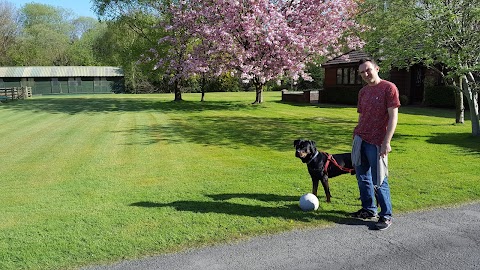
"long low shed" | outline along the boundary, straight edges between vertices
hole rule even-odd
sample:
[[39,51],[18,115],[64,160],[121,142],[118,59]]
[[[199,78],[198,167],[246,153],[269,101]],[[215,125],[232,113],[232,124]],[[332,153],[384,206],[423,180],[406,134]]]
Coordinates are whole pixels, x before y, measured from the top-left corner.
[[26,67],[0,67],[0,88],[17,87],[31,87],[33,95],[63,94],[100,93],[122,92],[124,88],[124,73],[122,69],[118,67],[102,66],[30,66]]

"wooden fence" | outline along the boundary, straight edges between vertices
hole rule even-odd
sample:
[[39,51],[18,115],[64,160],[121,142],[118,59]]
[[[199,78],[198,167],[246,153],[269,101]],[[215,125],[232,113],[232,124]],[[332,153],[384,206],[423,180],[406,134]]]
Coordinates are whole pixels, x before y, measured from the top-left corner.
[[31,87],[10,87],[8,88],[0,88],[0,102],[4,101],[20,99],[24,99],[32,97],[32,92]]

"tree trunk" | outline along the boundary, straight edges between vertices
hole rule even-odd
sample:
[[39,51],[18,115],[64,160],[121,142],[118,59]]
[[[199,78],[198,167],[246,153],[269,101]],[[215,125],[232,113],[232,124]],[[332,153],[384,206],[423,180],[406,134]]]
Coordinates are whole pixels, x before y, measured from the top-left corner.
[[132,73],[132,86],[134,94],[137,94],[137,87],[136,83],[135,70],[134,66],[136,65],[132,65],[131,71]]
[[479,114],[478,97],[478,93],[474,92],[469,85],[466,76],[462,76],[461,78],[462,82],[462,89],[464,94],[467,99],[469,106],[471,116],[472,128],[472,135],[475,136],[480,136],[480,119]]
[[201,87],[201,101],[202,103],[205,99],[204,100],[205,96],[205,87],[206,83],[205,74],[202,74]]
[[254,84],[256,92],[256,99],[254,103],[252,104],[259,104],[263,102],[263,84],[258,82],[255,82]]
[[478,100],[477,102],[473,100],[471,102],[469,99],[469,104],[471,117],[472,125],[472,135],[475,136],[480,136],[480,119],[478,111]]
[[174,101],[182,101],[182,94],[179,86],[179,82],[176,80],[175,79],[174,86],[174,92],[175,96]]
[[464,124],[464,110],[465,110],[464,106],[462,88],[461,90],[462,84],[460,84],[460,88],[459,90],[456,86],[454,96],[455,94],[455,98],[456,118],[456,123]]

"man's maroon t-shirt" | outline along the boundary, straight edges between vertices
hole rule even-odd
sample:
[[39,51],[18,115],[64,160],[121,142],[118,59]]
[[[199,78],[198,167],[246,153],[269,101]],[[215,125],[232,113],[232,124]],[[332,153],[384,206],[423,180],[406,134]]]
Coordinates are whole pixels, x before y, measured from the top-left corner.
[[379,84],[372,86],[366,85],[359,91],[357,112],[361,114],[359,122],[354,131],[354,135],[359,135],[363,140],[371,144],[380,146],[381,145],[386,134],[389,116],[388,113],[388,108],[395,108],[400,107],[399,95],[397,87],[392,83],[382,79]]

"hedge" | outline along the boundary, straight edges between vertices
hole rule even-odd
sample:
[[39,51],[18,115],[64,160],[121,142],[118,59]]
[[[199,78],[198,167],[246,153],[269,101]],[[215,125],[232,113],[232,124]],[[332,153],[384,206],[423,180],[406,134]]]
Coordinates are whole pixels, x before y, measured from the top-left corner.
[[358,93],[361,87],[333,87],[326,91],[320,91],[320,103],[331,103],[338,104],[357,105],[358,99]]
[[444,108],[455,108],[455,87],[451,86],[429,86],[425,88],[425,98],[424,105],[428,106]]

